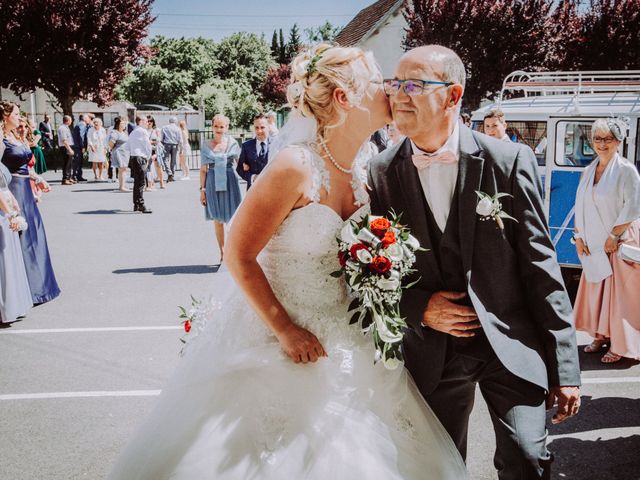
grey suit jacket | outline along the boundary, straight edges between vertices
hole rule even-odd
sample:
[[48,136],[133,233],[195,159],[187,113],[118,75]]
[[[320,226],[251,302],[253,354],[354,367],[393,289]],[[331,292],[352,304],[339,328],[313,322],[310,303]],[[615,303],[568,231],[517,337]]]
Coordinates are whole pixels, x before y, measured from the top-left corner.
[[[540,181],[535,156],[531,149],[524,145],[499,141],[460,125],[460,156],[458,176],[459,230],[463,265],[467,282],[467,291],[491,346],[506,368],[519,377],[547,389],[551,386],[576,386],[580,384],[580,373],[571,305],[563,281],[544,215]],[[438,288],[434,276],[438,271],[437,262],[431,249],[422,190],[417,171],[411,160],[411,143],[407,138],[403,143],[383,152],[371,161],[369,171],[372,210],[374,214],[387,214],[390,209],[403,213],[403,220],[427,250],[416,255],[416,277],[421,277],[417,284],[404,292],[400,309],[410,327],[405,338],[405,348],[423,356],[424,370],[416,380],[423,391],[431,392],[440,380],[448,336],[421,325],[422,314],[431,296]],[[518,221],[505,219],[505,230],[498,229],[494,221],[481,221],[475,210],[478,201],[477,190],[493,195],[501,191],[513,196],[501,198],[504,210]]]

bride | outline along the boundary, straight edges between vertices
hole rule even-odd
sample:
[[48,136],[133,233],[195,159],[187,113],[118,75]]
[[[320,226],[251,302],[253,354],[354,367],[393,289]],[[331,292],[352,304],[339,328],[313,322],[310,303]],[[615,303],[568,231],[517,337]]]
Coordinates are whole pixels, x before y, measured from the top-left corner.
[[382,89],[380,72],[371,54],[358,49],[319,45],[294,58],[288,95],[293,117],[280,133],[280,149],[248,193],[235,216],[225,248],[225,262],[233,278],[227,294],[215,293],[222,307],[210,310],[203,329],[187,345],[185,354],[151,416],[120,457],[110,475],[110,480],[209,479],[321,479],[325,480],[378,479],[417,479],[458,480],[467,478],[466,467],[449,437],[420,395],[405,369],[387,370],[381,363],[375,364],[373,342],[348,321],[347,310],[350,300],[343,280],[329,276],[339,268],[336,237],[345,222],[367,213],[367,196],[363,179],[366,159],[358,152],[373,132],[391,121],[388,103]]

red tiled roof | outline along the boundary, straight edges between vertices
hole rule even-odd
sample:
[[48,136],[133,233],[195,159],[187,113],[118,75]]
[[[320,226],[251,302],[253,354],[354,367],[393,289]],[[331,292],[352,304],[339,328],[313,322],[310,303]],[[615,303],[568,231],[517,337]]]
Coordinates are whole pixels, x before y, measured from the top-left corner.
[[335,39],[336,43],[344,47],[353,46],[359,43],[383,18],[392,13],[404,3],[403,0],[380,0],[369,6],[363,9],[342,29]]

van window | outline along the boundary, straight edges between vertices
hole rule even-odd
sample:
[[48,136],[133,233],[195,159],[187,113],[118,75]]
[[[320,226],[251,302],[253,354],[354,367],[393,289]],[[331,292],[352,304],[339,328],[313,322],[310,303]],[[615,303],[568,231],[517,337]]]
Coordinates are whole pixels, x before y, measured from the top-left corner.
[[562,166],[587,166],[593,161],[595,154],[591,144],[591,130],[592,122],[558,122],[558,132],[563,130],[559,128],[562,123],[565,127],[564,144],[564,156],[556,156],[556,164]]
[[[529,146],[534,152],[539,166],[544,166],[545,162],[547,143],[547,125],[546,121],[513,121],[507,120],[507,127],[506,134],[515,142],[522,143]],[[483,132],[483,121],[473,121],[472,129]]]

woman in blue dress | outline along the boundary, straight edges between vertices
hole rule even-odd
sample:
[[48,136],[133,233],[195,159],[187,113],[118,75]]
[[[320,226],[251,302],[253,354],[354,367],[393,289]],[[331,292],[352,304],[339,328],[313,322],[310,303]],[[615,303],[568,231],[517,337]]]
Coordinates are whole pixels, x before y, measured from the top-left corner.
[[200,193],[200,203],[204,206],[206,219],[214,222],[215,232],[220,254],[220,263],[223,259],[224,241],[225,234],[223,225],[230,220],[240,203],[241,197],[238,178],[235,172],[235,166],[240,154],[240,148],[236,140],[227,133],[229,126],[229,120],[226,116],[219,114],[213,117],[213,130],[214,136],[212,140],[204,140],[201,146]]
[[[8,187],[18,203],[22,215],[26,220],[28,228],[20,233],[20,239],[23,256],[33,303],[37,305],[47,302],[57,297],[60,292],[51,263],[44,226],[30,186],[30,175],[27,165],[33,155],[28,146],[19,142],[13,132],[20,122],[19,106],[11,102],[0,101],[0,109],[2,113],[5,151],[2,157],[2,162],[12,175],[12,180]],[[38,176],[37,183],[41,183],[47,188],[46,182]]]
[[[0,161],[0,323],[10,323],[26,315],[32,306],[31,294],[26,273],[18,232],[20,228],[18,204],[7,186],[13,178],[8,170]],[[4,150],[3,136],[0,131],[0,159]]]

